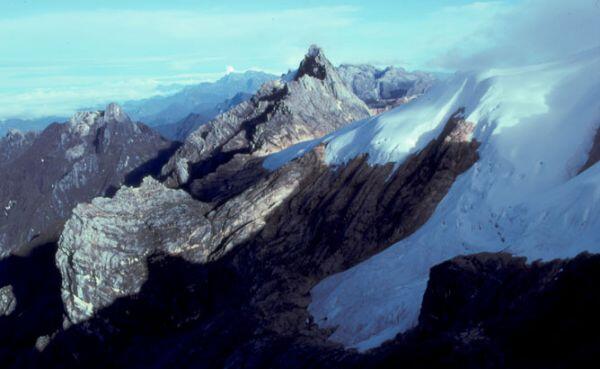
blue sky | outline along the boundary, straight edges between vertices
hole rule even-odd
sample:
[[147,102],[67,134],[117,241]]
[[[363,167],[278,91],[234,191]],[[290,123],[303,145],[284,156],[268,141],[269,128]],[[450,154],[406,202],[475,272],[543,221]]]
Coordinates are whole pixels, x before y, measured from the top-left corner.
[[228,69],[243,70],[258,69],[279,74],[296,66],[311,43],[320,44],[334,64],[346,62],[404,66],[408,69],[445,70],[467,69],[552,56],[589,47],[600,33],[597,25],[600,13],[598,0],[509,0],[487,1],[454,0],[296,1],[222,1],[218,2],[183,0],[158,1],[109,0],[103,1],[49,0],[3,0],[0,4],[0,118],[51,115],[69,115],[74,109],[114,100],[136,99],[166,91],[165,87],[217,79]]

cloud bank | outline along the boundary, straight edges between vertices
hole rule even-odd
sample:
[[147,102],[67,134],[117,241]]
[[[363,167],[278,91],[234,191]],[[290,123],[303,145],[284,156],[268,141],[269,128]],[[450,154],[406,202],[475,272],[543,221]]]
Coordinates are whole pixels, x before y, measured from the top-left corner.
[[485,25],[468,36],[432,61],[432,65],[449,69],[479,69],[493,67],[504,67],[544,62],[553,60],[600,46],[600,0],[527,0],[522,3],[504,7],[489,24]]
[[596,46],[600,37],[600,0],[521,0],[425,2],[421,0],[374,0],[368,3],[345,5],[339,0],[334,5],[291,8],[270,7],[195,9],[190,11],[161,9],[147,10],[100,9],[73,11],[48,11],[9,17],[0,9],[0,117],[33,117],[51,114],[68,115],[79,108],[114,101],[141,98],[168,91],[163,86],[176,86],[216,79],[224,74],[227,65],[234,65],[237,70],[260,69],[273,73],[281,73],[296,66],[311,43],[322,45],[333,63],[369,63],[382,66],[393,64],[412,69],[423,69],[447,71],[508,66],[549,60]]

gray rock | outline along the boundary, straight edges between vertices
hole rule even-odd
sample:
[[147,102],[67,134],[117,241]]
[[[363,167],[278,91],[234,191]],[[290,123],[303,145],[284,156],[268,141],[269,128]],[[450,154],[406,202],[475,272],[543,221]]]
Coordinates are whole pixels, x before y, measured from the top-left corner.
[[17,301],[15,295],[14,295],[12,286],[8,285],[0,288],[0,317],[9,315],[13,313],[17,305]]
[[[296,190],[307,169],[295,162],[271,174],[260,166],[263,156],[301,141],[324,135],[352,121],[369,116],[368,107],[346,87],[319,48],[312,46],[291,82],[277,81],[265,84],[255,96],[195,131],[163,169],[170,187],[177,187],[196,180],[193,186],[205,188],[243,176],[242,185],[233,180],[235,190],[229,191],[226,200],[208,203],[197,201],[184,191],[172,189],[148,177],[139,188],[121,188],[113,199],[97,198],[90,204],[81,204],[75,209],[60,238],[56,261],[62,276],[62,297],[70,322],[79,322],[90,317],[99,309],[112,303],[116,298],[136,293],[146,280],[146,257],[155,252],[178,255],[195,262],[204,262],[218,258],[263,228],[269,215]],[[88,117],[82,116],[76,120],[75,129],[84,133]],[[199,177],[197,167],[204,160],[214,167]]]
[[5,165],[11,160],[19,156],[32,144],[38,134],[34,132],[26,132],[24,133],[15,129],[10,129],[4,137],[0,139],[0,166]]
[[132,177],[135,171],[159,157],[161,152],[171,147],[171,143],[142,124],[132,122],[119,106],[112,104],[103,111],[78,113],[65,124],[52,124],[39,134],[11,132],[0,142],[0,258],[12,252],[25,252],[31,247],[58,239],[64,221],[70,216],[72,208],[78,203],[88,201],[95,197],[111,192]]
[[148,176],[139,188],[125,187],[118,191],[113,199],[105,198],[96,198],[89,204],[80,204],[74,209],[72,217],[68,220],[60,239],[56,259],[57,265],[62,275],[62,295],[65,307],[72,322],[78,322],[90,316],[96,309],[107,305],[117,297],[137,292],[146,277],[145,259],[150,253],[160,250],[173,254],[181,254],[192,260],[205,260],[203,237],[211,235],[210,224],[203,215],[205,210],[201,203],[195,202],[185,191],[168,189]]
[[293,164],[285,170],[266,178],[220,207],[212,208],[207,204],[195,200],[183,190],[170,189],[148,176],[139,188],[122,187],[113,198],[96,198],[89,204],[79,204],[64,227],[56,257],[56,263],[62,276],[62,298],[70,323],[78,323],[91,317],[98,309],[110,305],[116,298],[133,294],[139,291],[147,277],[146,258],[156,252],[172,255],[178,255],[192,262],[201,263],[220,257],[239,243],[247,239],[265,225],[267,216],[286,198],[297,189],[301,175]]
[[236,154],[247,154],[259,157],[278,151],[299,142],[323,136],[353,121],[367,117],[370,113],[366,104],[349,90],[319,47],[312,46],[302,62],[293,80],[287,81],[279,80],[267,83],[248,101],[244,102],[192,133],[180,149],[163,169],[163,175],[168,176],[167,185],[177,187],[185,184],[198,175],[206,175],[205,171],[195,174],[191,167],[202,167],[202,162],[208,159],[218,156],[222,164],[230,159]]
[[435,77],[430,74],[422,72],[408,72],[402,68],[394,67],[388,67],[382,70],[370,65],[356,65],[342,64],[337,70],[344,83],[351,88],[353,92],[374,109],[378,112],[391,108],[422,94],[432,86],[435,81]]

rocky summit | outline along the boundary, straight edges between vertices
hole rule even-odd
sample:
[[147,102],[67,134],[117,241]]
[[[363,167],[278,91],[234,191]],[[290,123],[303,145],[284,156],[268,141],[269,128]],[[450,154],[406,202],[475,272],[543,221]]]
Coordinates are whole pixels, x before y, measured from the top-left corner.
[[302,62],[293,79],[289,81],[278,80],[266,84],[248,101],[242,103],[192,133],[182,146],[163,169],[163,175],[167,176],[167,185],[176,187],[192,184],[195,179],[205,176],[231,161],[237,156],[260,157],[279,151],[299,142],[323,136],[349,123],[369,116],[369,109],[343,82],[335,69],[318,46],[312,46]]
[[160,167],[159,162],[172,148],[172,144],[142,124],[131,121],[118,105],[111,104],[103,111],[77,113],[66,123],[52,124],[39,134],[10,131],[0,142],[0,172],[7,174],[0,177],[0,255],[5,256],[12,252],[25,252],[31,247],[58,239],[64,221],[71,215],[71,211],[77,203],[88,201],[97,196],[110,195],[124,183],[140,181],[140,173],[148,173],[151,167]]
[[[96,199],[89,205],[80,205],[66,225],[60,241],[56,262],[64,276],[63,297],[69,319],[74,323],[90,317],[95,311],[113,302],[116,298],[137,292],[145,280],[146,257],[158,251],[171,255],[181,255],[190,260],[204,262],[218,258],[263,228],[269,215],[298,188],[299,182],[313,168],[295,164],[275,173],[270,173],[261,166],[262,160],[268,153],[281,150],[303,140],[320,137],[354,120],[368,116],[367,106],[346,88],[320,48],[313,45],[302,62],[293,81],[268,83],[251,99],[194,132],[163,168],[167,186],[185,188],[193,197],[180,190],[171,190],[156,181],[146,180],[139,189],[121,189],[113,199]],[[182,214],[168,211],[171,207]],[[182,235],[192,238],[183,241]]]

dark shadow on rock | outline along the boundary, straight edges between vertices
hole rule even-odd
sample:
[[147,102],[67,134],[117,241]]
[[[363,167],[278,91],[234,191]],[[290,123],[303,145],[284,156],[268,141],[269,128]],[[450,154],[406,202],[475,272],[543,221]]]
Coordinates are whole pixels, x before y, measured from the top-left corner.
[[17,301],[16,310],[8,316],[0,317],[0,367],[5,368],[22,365],[22,360],[35,350],[34,346],[38,337],[51,334],[61,327],[62,323],[63,307],[60,292],[61,278],[58,270],[55,265],[54,258],[57,246],[55,242],[37,247],[27,256],[12,256],[0,261],[0,287],[11,285]]
[[[149,176],[159,178],[163,166],[168,162],[171,157],[177,150],[181,146],[181,142],[173,142],[169,147],[158,152],[157,156],[134,169],[126,175],[123,185],[136,187],[140,185],[144,177]],[[107,197],[113,197],[119,189],[119,187],[113,185],[106,189],[104,196]]]
[[[592,360],[598,359],[600,340],[596,334],[600,328],[600,293],[596,288],[600,280],[600,256],[582,255],[572,260],[528,265],[520,258],[513,258],[505,254],[483,254],[457,258],[433,268],[425,297],[419,326],[376,349],[360,354],[302,332],[285,333],[273,331],[264,319],[265,311],[253,303],[258,286],[236,264],[236,257],[229,255],[219,261],[202,265],[190,263],[176,257],[157,255],[148,258],[149,277],[138,294],[118,299],[91,319],[58,334],[42,353],[32,353],[18,368],[332,368],[503,368],[587,368]],[[272,289],[285,291],[285,285],[275,285]]]
[[141,183],[144,177],[148,176],[159,177],[162,167],[168,162],[171,157],[177,150],[181,146],[181,142],[173,142],[169,147],[158,152],[156,157],[139,166],[126,175],[124,185],[131,186],[139,186]]
[[254,324],[243,303],[247,298],[245,284],[228,268],[211,264],[203,265],[190,263],[178,257],[155,255],[148,259],[149,276],[138,294],[118,299],[110,306],[101,310],[90,320],[73,326],[57,335],[44,351],[34,357],[30,363],[31,367],[98,368],[115,368],[187,367],[193,363],[192,367],[221,367],[228,352],[247,340],[254,328]]

